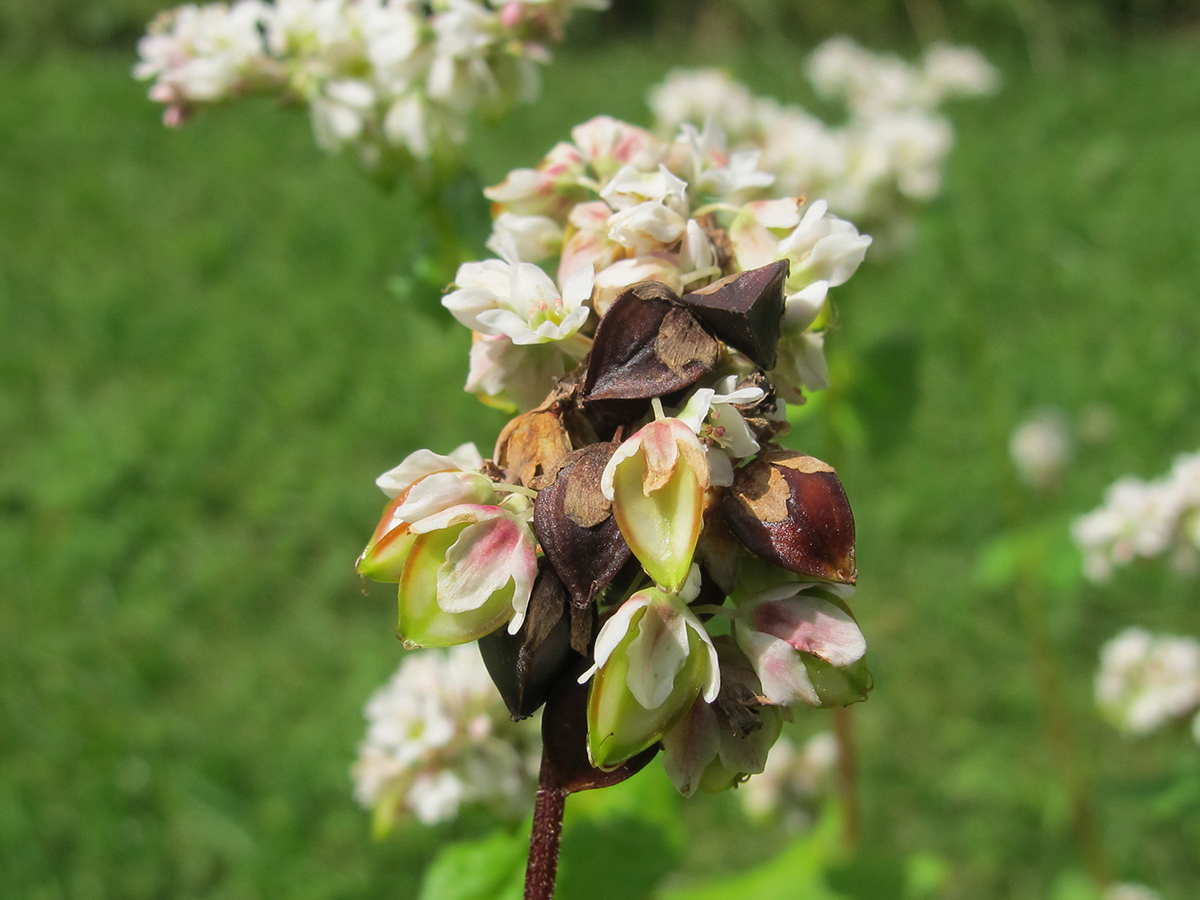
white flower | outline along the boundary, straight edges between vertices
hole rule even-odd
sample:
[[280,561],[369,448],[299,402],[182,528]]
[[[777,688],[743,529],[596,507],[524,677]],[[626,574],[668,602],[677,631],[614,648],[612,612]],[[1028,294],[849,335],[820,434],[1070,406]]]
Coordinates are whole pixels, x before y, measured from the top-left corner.
[[515,261],[489,260],[481,263],[465,263],[459,268],[456,280],[459,289],[444,297],[442,303],[462,324],[484,335],[503,335],[519,345],[564,341],[576,333],[591,314],[586,302],[591,296],[594,277],[591,267],[578,269],[567,278],[561,293],[550,278],[537,265]]
[[619,260],[604,268],[595,278],[593,304],[597,314],[603,315],[615,300],[632,284],[642,281],[659,281],[677,293],[683,289],[682,276],[678,258],[669,252],[654,252],[645,255]]
[[1064,417],[1056,410],[1044,410],[1022,423],[1013,431],[1009,441],[1009,453],[1023,481],[1039,489],[1048,488],[1057,482],[1070,452],[1070,439]]
[[487,243],[487,247],[498,255],[516,259],[528,263],[538,263],[552,256],[562,248],[563,230],[559,224],[549,217],[542,215],[520,215],[502,211],[494,220],[492,234]]
[[655,172],[641,171],[631,165],[622,166],[600,192],[600,197],[614,210],[618,212],[629,210],[650,202],[666,206],[678,214],[687,211],[687,182],[673,174],[661,163]]
[[1140,628],[1130,628],[1120,633],[1102,648],[1095,689],[1097,703],[1106,716],[1118,727],[1133,734],[1146,734],[1172,719],[1185,715],[1200,706],[1200,642],[1190,637],[1156,636]]
[[609,219],[608,235],[611,240],[629,249],[636,254],[643,255],[665,248],[679,241],[686,229],[687,219],[663,203],[655,201],[647,201],[616,213]]
[[[736,406],[758,403],[765,395],[761,388],[754,386],[740,389],[736,388],[737,377],[732,375],[721,380],[714,389],[702,388],[695,391],[678,418],[703,437],[707,437],[726,450],[734,459],[743,459],[758,453],[759,445]],[[708,428],[702,431],[701,426],[707,422]]]
[[485,402],[503,409],[529,410],[541,403],[554,385],[556,379],[566,372],[568,358],[553,344],[517,345],[503,335],[488,336],[476,334],[470,353],[468,376],[464,389],[469,393],[476,394]]
[[395,498],[429,475],[440,472],[476,473],[483,467],[484,460],[473,443],[469,442],[461,445],[445,456],[422,449],[411,454],[397,466],[376,478],[376,485],[390,498]]

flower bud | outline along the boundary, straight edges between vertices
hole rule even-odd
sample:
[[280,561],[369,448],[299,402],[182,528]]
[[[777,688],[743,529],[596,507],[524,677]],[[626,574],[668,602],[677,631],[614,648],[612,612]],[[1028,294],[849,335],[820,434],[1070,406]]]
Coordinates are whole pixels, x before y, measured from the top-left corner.
[[865,699],[872,682],[864,660],[866,642],[856,621],[836,597],[826,592],[808,589],[806,585],[787,584],[750,598],[738,610],[734,632],[738,644],[746,654],[761,682],[764,696],[775,705],[791,705],[802,703],[819,707],[842,706]]
[[629,547],[655,582],[667,591],[679,591],[685,582],[702,526],[705,494],[709,483],[709,469],[705,451],[695,433],[679,419],[667,418],[650,422],[617,448],[601,476],[601,491],[612,502],[613,514]]
[[610,770],[658,742],[682,717],[701,694],[709,703],[715,698],[721,684],[715,649],[706,631],[681,597],[653,588],[642,591],[627,600],[602,627],[595,644],[595,665],[581,680],[594,676],[588,697],[588,754],[594,766]]
[[398,582],[415,539],[409,532],[409,523],[397,520],[395,514],[397,508],[403,504],[406,496],[402,495],[389,502],[369,542],[356,563],[356,569],[362,575],[380,582]]
[[399,580],[415,539],[411,524],[460,504],[492,504],[498,501],[491,481],[479,473],[463,471],[436,471],[419,477],[389,503],[370,541],[355,565],[359,573],[377,581],[394,583]]
[[498,506],[460,505],[423,519],[409,527],[416,537],[399,582],[399,615],[397,633],[407,647],[448,646],[476,640],[509,622],[510,633],[516,633],[523,621],[537,571],[536,544],[531,529],[521,517]]

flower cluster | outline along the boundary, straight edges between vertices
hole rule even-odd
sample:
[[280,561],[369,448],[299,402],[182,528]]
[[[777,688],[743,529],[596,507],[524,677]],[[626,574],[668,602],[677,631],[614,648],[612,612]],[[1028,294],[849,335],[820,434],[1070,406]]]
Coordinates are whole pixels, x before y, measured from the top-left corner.
[[1169,473],[1159,480],[1147,481],[1133,477],[1124,477],[1110,486],[1102,506],[1076,520],[1072,527],[1073,537],[1083,553],[1085,574],[1094,581],[1109,579],[1115,566],[1126,564],[1136,557],[1156,557],[1171,550],[1177,568],[1183,571],[1194,571],[1200,544],[1200,452],[1177,456]]
[[475,333],[469,389],[523,411],[503,429],[489,461],[467,445],[446,456],[419,450],[377,481],[391,499],[357,567],[364,575],[398,585],[398,634],[407,647],[447,646],[478,640],[484,661],[515,719],[545,707],[543,775],[568,792],[625,778],[661,749],[666,769],[681,793],[723,790],[762,770],[781,729],[784,706],[842,706],[864,699],[870,686],[865,639],[846,603],[856,581],[854,519],[841,482],[828,464],[775,443],[788,428],[784,398],[816,385],[796,358],[816,337],[811,331],[830,287],[850,278],[870,242],[819,202],[742,200],[769,184],[750,154],[726,154],[719,133],[686,127],[672,143],[610,118],[581,125],[536,168],[516,171],[487,194],[495,202],[496,226],[490,244],[500,258],[464,265],[443,304]]
[[474,109],[495,116],[516,102],[534,100],[539,90],[539,66],[549,59],[547,43],[561,39],[565,22],[575,8],[605,9],[609,0],[325,0],[237,0],[232,4],[185,5],[159,15],[139,44],[140,61],[133,72],[139,79],[154,79],[150,98],[166,105],[165,123],[178,126],[195,110],[251,92],[268,93],[309,104],[318,143],[326,149],[351,153],[366,170],[385,175],[411,163],[450,156],[465,139],[468,114]]
[[783,327],[772,338],[771,357],[760,360],[785,399],[800,403],[803,388],[823,389],[826,373],[819,321],[829,289],[845,282],[859,266],[871,241],[848,222],[831,215],[824,200],[805,204],[797,198],[766,199],[774,177],[759,168],[757,150],[728,153],[719,128],[684,125],[675,140],[665,141],[640,128],[600,116],[573,129],[571,141],[557,144],[535,168],[513,170],[502,183],[486,190],[496,215],[489,246],[500,258],[461,266],[454,291],[442,301],[455,317],[475,333],[467,390],[502,408],[526,410],[540,403],[557,379],[588,354],[599,319],[632,283],[652,280],[679,294],[701,295],[724,277],[785,260]]
[[537,771],[538,732],[526,723],[513,723],[475,648],[464,646],[406,657],[392,678],[372,696],[365,709],[369,727],[352,770],[358,802],[373,811],[377,833],[386,832],[400,815],[410,814],[425,825],[453,819],[463,804],[481,803],[500,813],[521,815],[528,809]]
[[[1200,707],[1200,642],[1190,637],[1156,636],[1140,628],[1128,628],[1110,640],[1102,649],[1095,687],[1096,701],[1104,715],[1115,725],[1128,733],[1140,735],[1155,730],[1169,721],[1189,715]],[[1200,714],[1193,720],[1192,733],[1200,744]]]
[[845,124],[832,127],[801,107],[757,96],[719,70],[676,70],[648,97],[660,132],[673,133],[684,123],[714,122],[726,132],[735,150],[757,149],[761,152],[760,167],[776,176],[776,191],[782,195],[825,197],[833,211],[873,225],[900,229],[910,206],[932,199],[940,189],[942,168],[953,139],[951,124],[937,110],[951,98],[994,93],[999,83],[998,72],[973,48],[932,46],[918,67],[893,56],[873,54],[843,36],[823,43],[808,60],[808,76],[816,91],[828,100],[844,103],[848,113]]

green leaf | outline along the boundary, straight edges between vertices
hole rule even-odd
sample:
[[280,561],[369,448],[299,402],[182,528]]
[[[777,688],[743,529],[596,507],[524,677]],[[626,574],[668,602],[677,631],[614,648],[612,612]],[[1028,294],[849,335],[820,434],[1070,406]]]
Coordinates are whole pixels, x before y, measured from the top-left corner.
[[752,870],[705,884],[664,891],[659,900],[727,900],[734,897],[753,898],[757,900],[845,900],[844,895],[833,891],[826,882],[825,870],[838,854],[839,817],[828,813],[813,830],[799,837],[777,857]]
[[444,848],[428,869],[419,896],[419,900],[520,900],[523,892],[524,874],[529,839],[524,832],[513,834],[499,831],[481,840],[455,843]]

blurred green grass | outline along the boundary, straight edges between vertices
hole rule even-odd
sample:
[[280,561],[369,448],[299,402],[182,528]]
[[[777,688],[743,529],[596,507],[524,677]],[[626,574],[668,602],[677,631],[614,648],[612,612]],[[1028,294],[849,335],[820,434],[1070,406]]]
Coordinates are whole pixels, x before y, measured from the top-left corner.
[[[50,55],[31,67],[0,62],[0,784],[0,872],[6,897],[411,897],[438,843],[479,829],[472,821],[371,844],[366,816],[351,802],[347,769],[362,733],[361,705],[399,660],[389,591],[360,586],[351,566],[382,504],[370,480],[417,446],[490,445],[503,419],[461,393],[467,337],[423,297],[397,296],[387,285],[408,272],[423,235],[409,194],[382,195],[344,163],[315,151],[306,119],[254,101],[167,133],[121,56]],[[840,294],[835,350],[855,377],[847,402],[870,413],[862,440],[809,416],[790,440],[838,465],[858,514],[862,583],[855,607],[871,642],[877,690],[857,712],[866,832],[862,859],[892,861],[920,851],[949,863],[948,898],[1044,898],[1060,871],[1079,866],[1042,737],[1013,590],[976,577],[981,552],[1017,522],[1049,522],[1055,534],[1120,474],[1158,475],[1176,453],[1199,447],[1200,99],[1197,46],[1177,40],[1077,57],[1061,77],[1034,77],[1014,62],[1001,97],[955,109],[958,138],[943,197],[920,216],[914,251],[889,263],[868,264]],[[1046,587],[1041,597],[1066,675],[1062,687],[1083,733],[1082,767],[1094,775],[1108,844],[1121,876],[1163,886],[1169,898],[1200,894],[1200,753],[1182,732],[1127,743],[1095,719],[1089,693],[1098,645],[1127,623],[1200,635],[1197,585],[1152,566],[1123,572],[1110,588]],[[641,93],[672,64],[701,62],[687,50],[635,47],[563,54],[548,74],[544,102],[477,136],[470,152],[486,182],[533,161],[573,124],[599,112],[645,121]],[[1072,416],[1096,400],[1112,406],[1118,427],[1109,445],[1079,448],[1060,495],[1036,501],[1014,481],[1004,447],[1011,428],[1036,407],[1053,404]],[[694,876],[737,868],[740,853],[762,855],[769,835],[733,842],[712,831],[729,813],[728,798],[682,806],[693,827],[678,863]],[[800,95],[798,61],[780,51],[728,49],[726,64],[758,89],[790,100]],[[586,869],[587,841],[569,838],[563,872]],[[804,729],[828,725],[825,714],[800,715]]]

